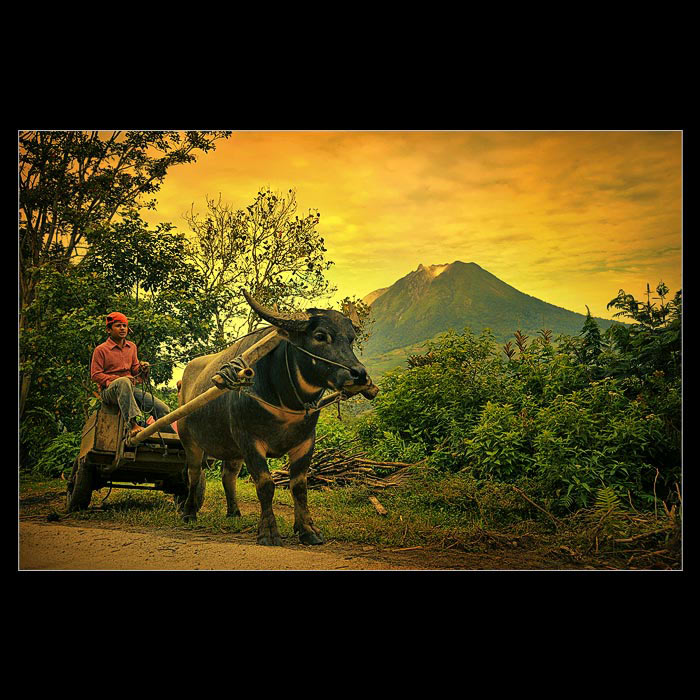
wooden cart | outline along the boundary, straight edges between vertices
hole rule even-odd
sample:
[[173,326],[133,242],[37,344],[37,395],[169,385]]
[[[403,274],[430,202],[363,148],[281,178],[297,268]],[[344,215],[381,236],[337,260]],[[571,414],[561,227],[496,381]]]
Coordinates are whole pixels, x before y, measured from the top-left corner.
[[[113,488],[157,490],[173,495],[178,506],[186,497],[188,488],[185,453],[178,434],[157,432],[135,445],[129,445],[126,428],[119,410],[104,405],[89,417],[83,429],[80,449],[67,485],[66,503],[68,512],[89,507],[93,491],[107,487]],[[203,472],[198,487],[199,507],[204,497],[205,479]]]

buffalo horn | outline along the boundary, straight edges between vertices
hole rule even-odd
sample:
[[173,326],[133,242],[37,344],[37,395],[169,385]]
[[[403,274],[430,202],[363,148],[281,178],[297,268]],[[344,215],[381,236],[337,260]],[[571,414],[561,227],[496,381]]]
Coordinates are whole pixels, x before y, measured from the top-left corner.
[[287,331],[300,332],[305,330],[311,317],[305,312],[286,313],[280,313],[259,304],[246,290],[242,290],[243,295],[251,307],[259,316],[273,325]]

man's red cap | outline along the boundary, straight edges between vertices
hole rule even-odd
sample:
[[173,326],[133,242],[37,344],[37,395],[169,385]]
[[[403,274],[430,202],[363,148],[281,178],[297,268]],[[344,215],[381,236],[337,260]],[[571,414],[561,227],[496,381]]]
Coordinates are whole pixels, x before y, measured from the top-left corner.
[[111,312],[106,318],[106,325],[108,329],[113,323],[119,321],[128,324],[128,320],[126,316],[119,312]]

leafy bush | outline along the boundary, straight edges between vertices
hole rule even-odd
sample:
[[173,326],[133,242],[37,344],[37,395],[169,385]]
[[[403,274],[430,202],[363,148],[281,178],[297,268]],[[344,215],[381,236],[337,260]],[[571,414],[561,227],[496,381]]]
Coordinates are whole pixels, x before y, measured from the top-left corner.
[[357,434],[354,427],[356,420],[350,419],[338,420],[334,413],[330,413],[335,409],[326,409],[326,412],[322,411],[317,426],[317,442],[321,441],[322,448],[335,448],[342,449],[348,442],[357,438]]
[[494,393],[502,396],[508,393],[509,387],[494,345],[492,333],[486,329],[478,338],[468,328],[461,334],[451,331],[443,335],[439,341],[431,343],[422,364],[388,373],[382,383],[382,389],[374,402],[381,432],[390,432],[410,443],[422,443],[427,450],[435,449],[438,445],[455,442],[455,437],[471,429],[478,419],[481,408]]
[[361,444],[366,447],[373,447],[381,442],[383,435],[383,431],[381,419],[375,410],[370,410],[358,417],[354,425],[354,430],[358,437]]
[[79,452],[81,439],[81,434],[79,430],[76,432],[64,432],[50,440],[47,447],[43,451],[33,471],[36,475],[51,478],[59,477],[63,471],[68,471]]
[[378,445],[374,455],[381,461],[394,461],[410,463],[414,463],[423,459],[426,455],[426,449],[424,444],[420,442],[408,442],[395,433],[384,431],[382,440]]
[[[639,507],[651,507],[657,497],[675,501],[675,484],[680,481],[681,405],[679,324],[680,294],[660,312],[652,304],[638,305],[622,292],[611,303],[638,323],[633,326],[614,325],[602,335],[589,313],[579,336],[560,336],[552,343],[550,332],[544,330],[532,340],[516,331],[516,348],[509,341],[500,357],[488,330],[477,337],[468,328],[461,334],[451,332],[442,336],[424,355],[409,357],[408,367],[388,373],[375,403],[376,411],[356,427],[361,438],[386,454],[429,455],[429,465],[441,472],[469,473],[480,483],[517,483],[526,478],[531,490],[550,508],[561,513],[592,506],[601,498],[633,499]],[[663,304],[667,290],[661,285],[657,289]]]
[[31,471],[36,465],[54,437],[61,433],[61,426],[56,414],[49,411],[40,406],[35,406],[24,412],[25,416],[20,426],[20,467],[28,467],[26,471]]
[[464,456],[474,474],[482,478],[496,478],[503,481],[526,475],[530,472],[533,462],[527,419],[521,414],[516,414],[512,405],[487,402],[481,413],[479,421],[470,434],[472,436],[464,439],[465,449]]
[[655,470],[651,465],[657,462],[658,447],[661,437],[659,421],[652,416],[645,415],[640,404],[627,398],[616,379],[594,383],[585,389],[557,399],[549,406],[540,407],[535,420],[534,467],[545,492],[549,494],[554,506],[565,508],[588,506],[598,488],[609,486],[621,497],[629,493],[641,499],[649,499]]

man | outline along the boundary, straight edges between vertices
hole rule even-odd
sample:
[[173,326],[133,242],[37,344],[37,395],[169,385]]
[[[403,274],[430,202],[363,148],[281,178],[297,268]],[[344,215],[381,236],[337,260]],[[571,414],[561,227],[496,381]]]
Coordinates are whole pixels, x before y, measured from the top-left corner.
[[[132,436],[144,429],[135,420],[144,412],[151,413],[158,419],[170,412],[169,407],[162,401],[134,385],[141,384],[150,371],[149,362],[139,362],[136,344],[126,340],[128,332],[128,319],[123,313],[113,312],[106,317],[106,326],[109,339],[96,347],[92,355],[91,370],[91,377],[101,389],[101,396],[104,403],[119,408]],[[170,426],[165,426],[164,432],[174,432]]]

